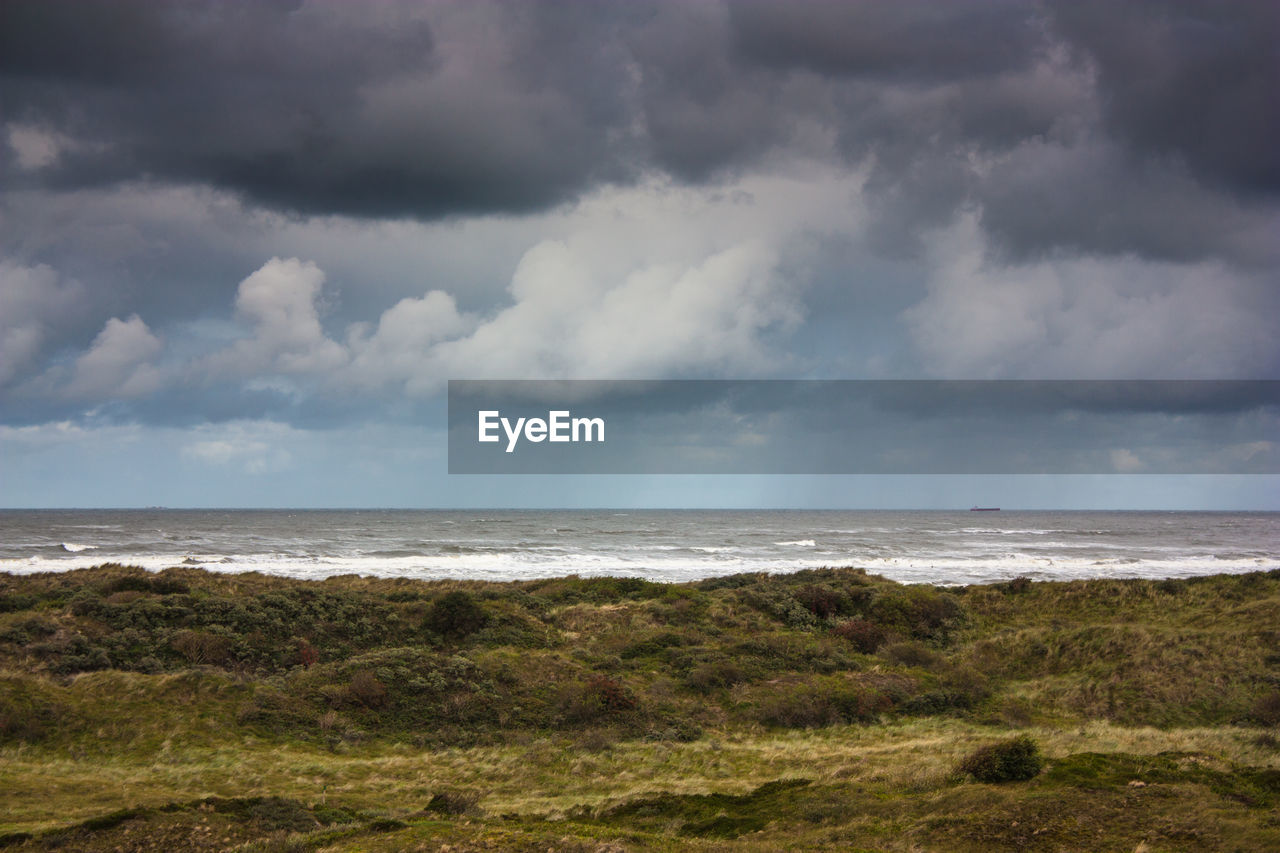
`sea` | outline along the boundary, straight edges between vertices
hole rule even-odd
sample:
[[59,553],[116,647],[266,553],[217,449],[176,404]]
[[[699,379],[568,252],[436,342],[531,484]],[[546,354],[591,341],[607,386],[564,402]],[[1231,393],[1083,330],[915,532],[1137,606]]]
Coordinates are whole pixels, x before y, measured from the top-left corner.
[[250,572],[314,579],[338,575],[506,581],[563,576],[626,576],[666,582],[680,582],[747,572],[781,573],[820,567],[854,566],[901,582],[952,585],[999,582],[1021,576],[1037,580],[1100,578],[1161,578],[1280,569],[1280,512],[993,511],[703,510],[97,510],[0,510],[0,571],[17,574],[64,571],[113,561],[157,571],[172,566],[197,566],[214,572]]

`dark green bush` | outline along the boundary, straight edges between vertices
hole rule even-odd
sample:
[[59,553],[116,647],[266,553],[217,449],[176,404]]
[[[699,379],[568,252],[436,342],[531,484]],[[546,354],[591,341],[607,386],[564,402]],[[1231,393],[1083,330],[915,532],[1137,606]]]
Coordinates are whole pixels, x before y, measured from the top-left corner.
[[693,690],[706,694],[718,689],[727,688],[747,681],[748,677],[744,670],[733,661],[711,661],[695,668],[685,677],[685,684]]
[[637,698],[623,683],[606,675],[593,674],[580,684],[571,685],[562,692],[559,701],[559,712],[563,721],[572,724],[585,723],[635,710],[638,706]]
[[16,612],[33,608],[36,604],[38,600],[35,595],[21,594],[11,594],[7,595],[0,595],[0,613],[7,612]]
[[562,578],[548,579],[530,582],[525,585],[525,590],[538,602],[537,607],[542,609],[547,604],[566,605],[585,602],[598,603],[610,603],[625,599],[638,601],[662,597],[670,585],[631,577],[606,577],[584,578],[577,575],[569,575]]
[[59,675],[68,675],[74,673],[107,669],[111,667],[111,660],[105,649],[98,646],[82,635],[78,634],[56,635],[48,642],[33,643],[29,648],[36,657],[45,661],[49,671]]
[[1027,592],[1031,589],[1032,582],[1030,578],[1025,576],[1019,576],[1001,585],[1002,589],[1007,593],[1012,594],[1023,594]]
[[963,691],[951,690],[932,690],[912,696],[896,707],[904,715],[925,716],[944,714],[954,710],[969,710],[975,705],[973,696]]
[[11,642],[17,644],[25,644],[37,639],[44,638],[56,633],[57,626],[45,618],[34,616],[21,620],[0,633],[0,641]]
[[916,639],[939,642],[945,641],[951,628],[958,622],[962,612],[954,595],[925,586],[912,586],[893,589],[881,594],[870,604],[870,618],[896,632]]
[[607,712],[616,712],[633,710],[638,706],[638,702],[629,689],[616,679],[602,675],[594,675],[586,680],[586,688],[588,693],[594,696],[602,708]]
[[112,829],[125,822],[144,816],[143,810],[138,808],[125,808],[87,819],[80,824],[81,828],[91,831],[100,831]]
[[354,674],[347,688],[347,695],[355,702],[369,708],[379,708],[386,704],[387,698],[387,688],[371,671],[361,670]]
[[941,657],[930,649],[917,642],[896,642],[880,649],[880,655],[889,662],[900,665],[927,669],[937,666],[941,661]]
[[168,577],[163,573],[150,579],[151,588],[153,592],[161,595],[180,594],[188,594],[191,588],[187,582],[179,578],[173,577]]
[[811,584],[802,587],[794,593],[796,600],[806,609],[815,616],[822,620],[846,611],[848,604],[846,597],[836,590],[824,585]]
[[100,612],[105,606],[101,599],[94,590],[88,587],[83,587],[75,592],[71,597],[69,604],[70,610],[74,615],[84,617],[99,618]]
[[695,625],[708,612],[709,600],[694,590],[680,587],[671,587],[659,598],[655,600],[652,611],[656,621],[672,625]]
[[1040,771],[1043,764],[1037,745],[1030,737],[1025,735],[983,747],[971,754],[958,765],[958,771],[972,776],[979,782],[997,783],[1027,780],[1035,777]]
[[152,582],[148,577],[139,575],[129,575],[121,577],[114,578],[105,585],[102,590],[104,595],[125,591],[134,591],[148,593],[153,591]]
[[193,664],[225,665],[231,655],[231,642],[229,638],[205,631],[183,630],[174,635],[170,642],[171,647]]
[[489,618],[483,607],[469,592],[457,590],[445,594],[432,605],[425,618],[425,626],[441,636],[452,639],[461,639],[483,628],[488,624]]
[[695,584],[697,589],[706,592],[724,589],[739,589],[757,584],[763,578],[767,576],[762,573],[744,573],[711,578],[700,581]]
[[305,638],[299,638],[296,642],[295,658],[298,664],[305,668],[309,668],[319,662],[320,656],[319,651]]
[[788,590],[775,584],[741,589],[737,594],[743,602],[777,620],[789,628],[800,629],[813,627],[818,623],[814,613],[803,604]]
[[1280,691],[1272,691],[1258,698],[1253,707],[1249,716],[1251,720],[1265,726],[1280,726]]
[[872,654],[885,642],[887,635],[883,627],[874,622],[863,619],[850,619],[836,625],[832,632],[837,636],[847,641],[858,651],[865,654]]
[[879,714],[890,709],[892,702],[888,696],[880,691],[835,679],[822,679],[810,682],[781,686],[759,702],[755,715],[757,721],[767,725],[788,728],[809,728],[872,720]]
[[426,806],[426,811],[452,816],[478,813],[479,794],[471,791],[453,790],[446,790],[435,793]]
[[[12,690],[11,695],[0,695],[0,743],[15,742],[36,742],[67,722],[67,710],[19,688]],[[6,691],[17,685],[9,684],[5,686]]]
[[209,797],[197,802],[197,808],[203,807],[232,817],[239,823],[253,823],[261,830],[303,832],[318,828],[321,824],[309,808],[296,800],[278,796],[263,796],[259,797],[233,798]]

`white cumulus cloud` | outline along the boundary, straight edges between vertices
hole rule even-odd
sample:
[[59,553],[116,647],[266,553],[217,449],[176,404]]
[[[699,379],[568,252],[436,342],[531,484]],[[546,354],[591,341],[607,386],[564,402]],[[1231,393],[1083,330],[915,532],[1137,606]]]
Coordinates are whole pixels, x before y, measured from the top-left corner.
[[49,330],[74,302],[81,291],[78,285],[62,281],[56,271],[46,265],[26,266],[0,258],[0,387],[20,375],[35,359],[46,340]]
[[321,324],[316,303],[325,279],[324,273],[313,263],[293,258],[273,258],[239,284],[236,300],[236,314],[250,329],[250,335],[211,357],[207,366],[216,375],[249,375],[262,373],[303,374],[323,373],[341,367],[347,360],[347,353],[341,345],[326,336]]
[[75,361],[72,377],[65,391],[71,396],[95,398],[142,396],[158,389],[164,381],[163,372],[153,362],[163,350],[163,343],[136,314],[125,320],[110,318],[89,349]]
[[1266,376],[1280,360],[1273,319],[1265,309],[1267,289],[1249,274],[1216,261],[1177,263],[1087,256],[1057,257],[1007,264],[990,255],[974,214],[935,235],[930,251],[931,271],[925,297],[902,315],[906,328],[926,367],[936,375],[952,378],[1156,379]]
[[402,382],[409,391],[421,390],[424,378],[430,386],[430,369],[435,360],[434,350],[439,343],[466,334],[474,325],[474,320],[459,313],[453,295],[435,289],[421,298],[405,298],[383,313],[376,327],[371,329],[368,324],[354,324],[349,328],[347,338],[351,362],[343,377],[353,385],[366,387]]
[[611,281],[582,247],[559,241],[541,243],[526,254],[513,277],[511,292],[515,302],[466,337],[440,346],[442,366],[451,376],[519,378],[606,378],[655,377],[694,372],[737,372],[772,371],[774,359],[765,340],[767,333],[793,330],[802,316],[799,302],[779,279],[777,251],[756,241],[735,245],[690,262],[645,264]]

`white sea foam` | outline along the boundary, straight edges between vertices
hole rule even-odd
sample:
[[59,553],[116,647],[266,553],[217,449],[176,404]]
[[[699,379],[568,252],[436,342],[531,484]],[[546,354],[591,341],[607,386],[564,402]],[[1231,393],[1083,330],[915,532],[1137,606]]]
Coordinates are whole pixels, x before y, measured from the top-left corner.
[[200,566],[210,571],[234,573],[254,571],[295,578],[318,579],[342,574],[429,579],[519,580],[562,576],[566,574],[628,576],[675,582],[746,572],[780,573],[829,566],[853,566],[903,582],[958,584],[999,582],[1023,575],[1038,580],[1068,580],[1096,577],[1129,578],[1162,578],[1275,569],[1280,563],[1273,557],[1245,557],[1225,560],[1208,554],[1165,560],[1030,557],[1013,553],[974,559],[936,556],[860,558],[850,554],[841,559],[819,559],[721,553],[682,557],[660,554],[576,554],[546,555],[494,552],[424,556],[373,557],[361,556],[304,556],[273,553],[234,555],[84,555],[55,559],[39,557],[0,560],[0,571],[22,574],[85,568],[105,562],[123,562],[154,571],[177,565]]
[[638,511],[627,517],[608,512],[532,511],[357,513],[195,511],[159,513],[0,513],[0,571],[18,573],[60,571],[116,562],[157,570],[186,564],[220,572],[259,572],[301,578],[351,574],[391,577],[510,580],[579,575],[635,576],[658,581],[685,581],[743,572],[786,572],[826,566],[856,566],[900,581],[950,584],[998,582],[1020,576],[1063,580],[1100,577],[1169,577],[1268,570],[1280,567],[1280,514],[1199,514],[1009,513],[989,525],[974,526],[967,513],[768,513],[680,511]]

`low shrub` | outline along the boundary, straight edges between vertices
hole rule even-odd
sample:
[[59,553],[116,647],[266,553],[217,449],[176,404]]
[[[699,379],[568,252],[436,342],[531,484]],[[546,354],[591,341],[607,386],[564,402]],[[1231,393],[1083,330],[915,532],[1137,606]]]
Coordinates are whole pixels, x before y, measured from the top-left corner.
[[831,679],[820,679],[810,682],[780,686],[759,701],[755,711],[755,720],[766,725],[787,728],[812,728],[847,723],[869,721],[892,707],[892,700],[883,692],[841,680]]
[[33,655],[45,661],[50,672],[59,675],[68,675],[77,673],[111,668],[111,661],[107,651],[80,634],[64,634],[60,632],[47,642],[33,643],[29,648]]
[[90,831],[102,831],[112,829],[128,821],[146,816],[141,808],[124,808],[103,815],[92,817],[81,822],[80,828]]
[[38,603],[38,599],[35,595],[25,594],[6,594],[0,596],[0,613],[9,612],[18,612],[33,608]]
[[456,590],[446,594],[433,603],[425,618],[425,627],[444,637],[455,640],[462,639],[484,628],[489,623],[489,617],[482,605],[468,591]]
[[607,729],[593,728],[585,731],[577,737],[575,743],[578,748],[587,752],[598,753],[611,750],[616,742],[616,735]]
[[204,664],[221,665],[226,663],[230,654],[230,641],[227,637],[202,631],[184,630],[176,633],[170,641],[171,647],[193,664]]
[[960,619],[962,612],[958,602],[953,594],[940,592],[932,587],[920,586],[911,586],[891,590],[878,595],[871,604],[870,617],[875,621],[901,634],[920,640],[942,642],[947,639],[950,631]]
[[253,823],[259,830],[272,831],[306,832],[318,828],[321,824],[310,809],[297,800],[279,796],[259,796],[255,797],[235,798],[208,797],[198,803],[219,814],[228,815],[240,824]]
[[762,584],[755,587],[749,587],[739,590],[738,596],[741,601],[793,629],[805,629],[815,626],[817,622],[815,615],[785,588],[770,584]]
[[903,715],[918,716],[928,716],[945,714],[954,711],[971,709],[975,705],[973,696],[962,691],[944,689],[927,691],[910,697],[898,705],[898,709]]
[[148,577],[137,575],[128,575],[115,578],[104,585],[102,592],[104,596],[124,591],[151,592],[152,586]]
[[593,675],[586,682],[586,692],[595,697],[606,712],[616,712],[633,710],[638,706],[638,702],[629,689],[619,681],[610,677],[602,675]]
[[67,722],[64,709],[18,690],[10,696],[0,696],[0,743],[17,742],[35,742],[43,738],[51,731],[56,731],[59,725]]
[[685,677],[685,684],[692,689],[703,694],[708,694],[718,689],[727,688],[747,681],[748,677],[742,668],[731,661],[708,662],[695,668]]
[[305,668],[309,668],[317,663],[320,657],[319,651],[306,638],[301,638],[297,641],[296,658],[297,662]]
[[370,670],[361,670],[354,674],[347,688],[347,694],[351,700],[368,708],[381,708],[387,701],[387,688]]
[[570,686],[562,692],[559,702],[559,712],[564,721],[572,724],[591,722],[605,717],[635,710],[639,704],[633,693],[621,681],[605,675],[595,674],[579,684]]
[[23,645],[33,641],[49,637],[57,632],[57,626],[46,618],[32,616],[15,623],[0,632],[0,641]]
[[884,647],[880,651],[881,656],[890,662],[899,665],[927,669],[937,666],[941,661],[940,656],[925,646],[917,642],[897,642]]
[[444,790],[434,794],[426,807],[426,811],[440,814],[453,816],[475,814],[479,813],[478,804],[481,798],[479,793],[473,791],[453,790]]
[[812,614],[821,619],[826,619],[844,611],[847,606],[847,601],[841,593],[827,586],[810,584],[802,587],[794,593],[796,600]]
[[190,594],[190,586],[185,580],[162,573],[150,579],[151,591],[157,594],[163,595],[182,594]]
[[981,782],[996,783],[1027,780],[1035,777],[1042,770],[1043,763],[1037,745],[1030,737],[1024,735],[1009,740],[982,747],[969,755],[958,765],[957,770]]
[[858,618],[844,621],[836,625],[833,631],[835,635],[847,641],[858,651],[865,654],[872,654],[886,641],[887,635],[883,627],[876,623],[868,620]]
[[1004,591],[1010,594],[1023,594],[1027,592],[1031,589],[1032,582],[1030,578],[1025,576],[1018,576],[1002,585]]
[[1252,721],[1265,726],[1280,726],[1280,691],[1273,691],[1258,698],[1254,704],[1249,716]]

